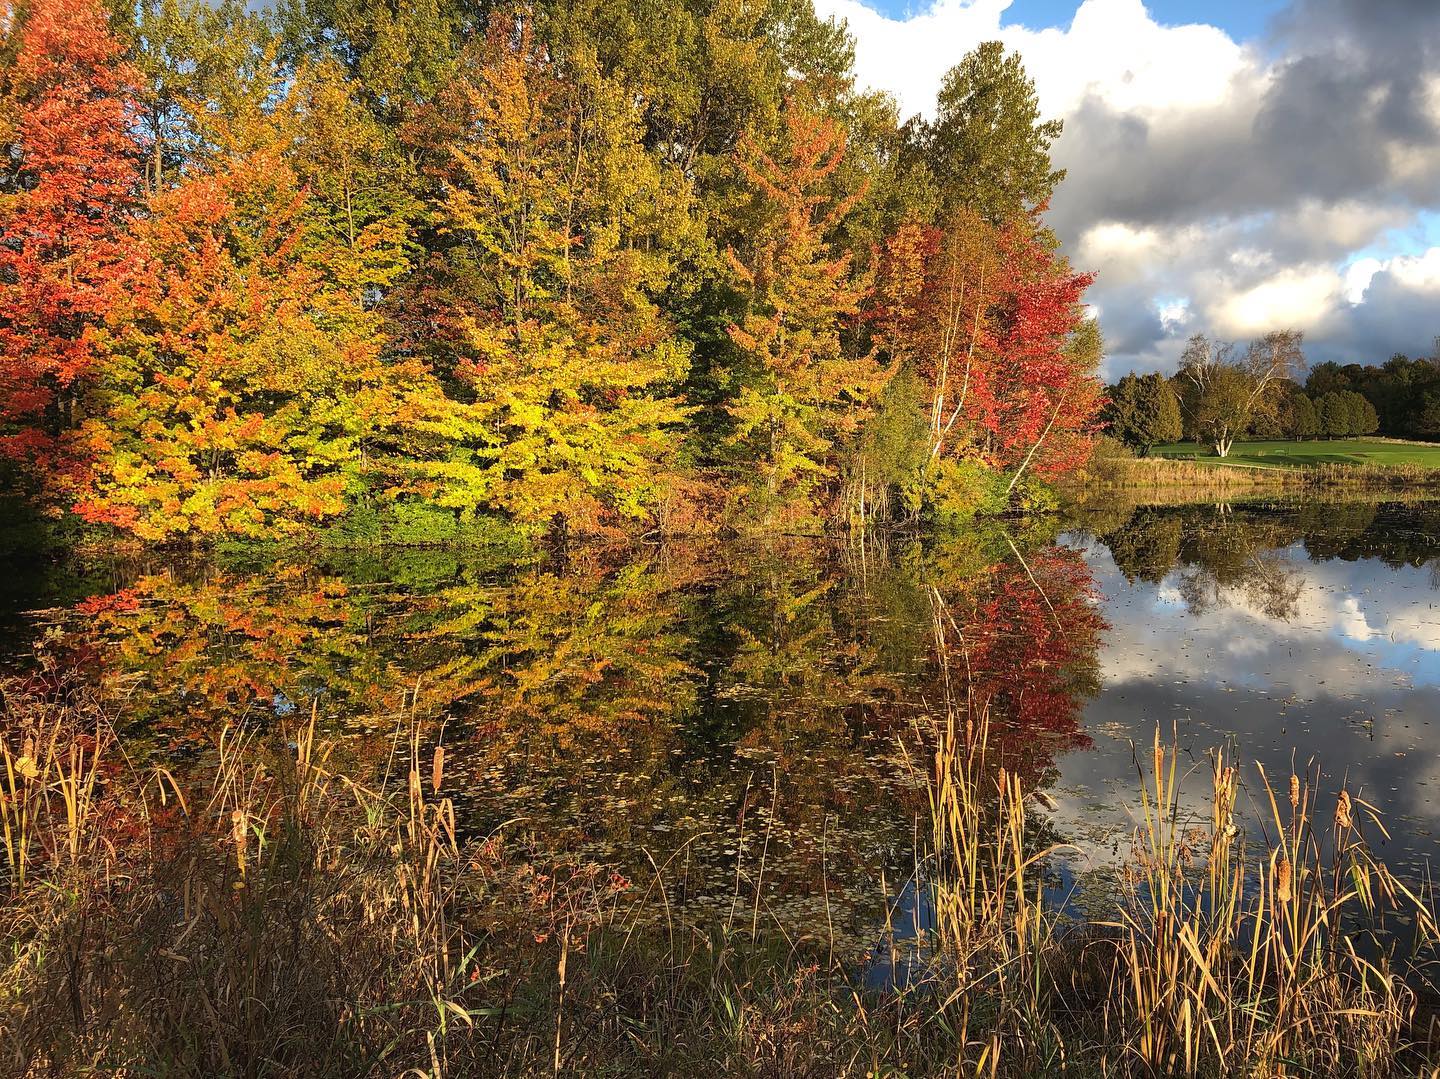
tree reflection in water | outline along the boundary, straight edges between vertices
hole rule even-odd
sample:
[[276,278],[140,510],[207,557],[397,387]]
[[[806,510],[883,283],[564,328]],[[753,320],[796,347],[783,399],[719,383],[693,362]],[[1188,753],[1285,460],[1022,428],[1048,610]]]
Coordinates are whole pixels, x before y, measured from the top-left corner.
[[343,565],[282,561],[255,567],[203,563],[128,575],[124,589],[93,597],[58,619],[44,646],[49,661],[82,666],[121,706],[130,751],[174,761],[205,753],[228,724],[285,737],[312,712],[340,741],[336,765],[376,773],[389,766],[396,718],[413,714],[446,746],[467,829],[616,865],[635,881],[663,876],[668,902],[729,917],[772,915],[784,924],[814,927],[821,907],[837,935],[873,923],[888,890],[913,869],[915,819],[925,811],[921,776],[928,719],[958,699],[989,711],[1005,765],[1033,789],[1054,777],[1056,755],[1088,743],[1081,724],[1082,703],[1098,689],[1097,656],[1104,625],[1084,559],[1046,533],[1014,537],[995,527],[929,544],[904,538],[854,545],[798,540],[765,546],[674,544],[642,551],[597,549],[507,563],[448,552]]

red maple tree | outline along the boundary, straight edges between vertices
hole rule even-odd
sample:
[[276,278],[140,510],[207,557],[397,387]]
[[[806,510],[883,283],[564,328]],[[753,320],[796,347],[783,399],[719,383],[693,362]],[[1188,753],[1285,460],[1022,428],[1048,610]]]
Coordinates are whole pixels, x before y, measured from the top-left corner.
[[996,227],[972,213],[961,211],[943,228],[915,223],[900,227],[887,243],[872,304],[866,314],[879,344],[895,358],[912,365],[928,389],[929,450],[933,460],[948,455],[977,455],[1018,481],[1030,469],[1048,475],[1078,467],[1086,459],[1101,389],[1092,369],[1092,358],[1078,354],[1071,346],[1083,319],[1083,294],[1094,275],[1076,273],[1046,244],[1030,218]]
[[0,207],[0,454],[29,466],[44,487],[63,487],[82,463],[65,450],[63,435],[78,422],[85,380],[96,362],[95,334],[127,257],[126,225],[138,194],[137,150],[127,131],[130,94],[136,76],[122,60],[122,45],[110,32],[106,9],[96,0],[34,0],[19,11],[7,3],[15,28],[15,60],[4,77],[3,96],[9,157]]

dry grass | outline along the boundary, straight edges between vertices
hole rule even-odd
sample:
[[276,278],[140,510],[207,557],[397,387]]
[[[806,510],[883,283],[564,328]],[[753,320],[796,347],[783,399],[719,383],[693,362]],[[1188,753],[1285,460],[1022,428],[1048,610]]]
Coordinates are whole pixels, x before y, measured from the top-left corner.
[[649,919],[665,882],[635,888],[603,866],[547,858],[520,839],[459,832],[439,732],[404,718],[373,783],[351,779],[309,723],[264,735],[229,729],[182,775],[129,763],[100,706],[76,686],[37,691],[5,685],[0,767],[5,857],[0,925],[7,946],[0,972],[0,1070],[7,1074],[440,1075],[1336,1075],[1424,1074],[1412,993],[1378,952],[1356,948],[1349,926],[1401,909],[1430,932],[1430,909],[1371,860],[1359,831],[1372,810],[1347,794],[1321,815],[1310,784],[1298,777],[1280,787],[1263,849],[1248,850],[1235,824],[1236,769],[1218,756],[1211,775],[1213,815],[1203,829],[1182,821],[1175,756],[1157,740],[1137,811],[1136,847],[1114,923],[1067,930],[1040,897],[1048,858],[1020,781],[994,765],[985,718],[953,706],[919,726],[930,753],[930,833],[916,852],[916,882],[935,912],[925,976],[907,987],[864,992],[844,963],[751,926],[704,926]]
[[1304,492],[1338,488],[1360,491],[1395,491],[1421,489],[1440,490],[1440,470],[1413,464],[1366,465],[1325,462],[1294,468],[1230,466],[1176,459],[1111,457],[1097,462],[1074,486],[1081,490],[1182,489],[1193,496],[1222,495],[1249,492]]

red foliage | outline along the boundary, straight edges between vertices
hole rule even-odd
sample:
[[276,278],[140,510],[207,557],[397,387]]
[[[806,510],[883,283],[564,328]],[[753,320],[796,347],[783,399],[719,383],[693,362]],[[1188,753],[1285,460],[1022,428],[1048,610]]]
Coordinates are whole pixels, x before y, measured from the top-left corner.
[[1069,346],[1083,319],[1083,294],[1094,275],[1074,273],[1044,241],[1029,218],[996,228],[975,215],[961,212],[946,229],[912,223],[899,228],[885,247],[873,301],[864,315],[882,349],[913,366],[928,385],[932,453],[982,456],[990,466],[1007,471],[1030,467],[1049,475],[1083,465],[1100,403],[1100,386],[1089,358],[1074,356]]
[[23,9],[15,61],[7,76],[6,107],[14,121],[12,152],[19,157],[13,182],[18,192],[0,208],[0,453],[30,464],[56,480],[79,466],[59,452],[61,436],[77,418],[78,390],[95,362],[94,329],[104,315],[110,288],[126,262],[125,224],[139,187],[134,148],[126,131],[129,94],[136,77],[121,60],[121,45],[109,31],[106,9],[96,0],[34,0]]
[[1042,448],[1034,463],[1039,472],[1054,474],[1082,466],[1088,457],[1088,442],[1055,436],[1087,432],[1095,425],[1102,389],[1093,372],[1075,360],[1066,346],[1083,319],[1081,303],[1084,290],[1094,281],[1094,274],[1075,274],[1029,230],[1011,228],[1000,232],[1003,272],[996,304],[990,370],[981,423],[994,442],[996,464],[1007,469],[1018,467],[1035,446]]
[[1057,546],[1031,554],[1026,562],[1007,561],[994,566],[982,589],[956,610],[963,619],[962,669],[953,673],[962,678],[974,707],[989,713],[994,733],[1008,766],[1033,782],[1053,767],[1055,755],[1090,745],[1083,726],[1083,705],[1098,687],[1097,656],[1102,635],[1108,627],[1096,602],[1098,594],[1092,573],[1082,557],[1072,549]]

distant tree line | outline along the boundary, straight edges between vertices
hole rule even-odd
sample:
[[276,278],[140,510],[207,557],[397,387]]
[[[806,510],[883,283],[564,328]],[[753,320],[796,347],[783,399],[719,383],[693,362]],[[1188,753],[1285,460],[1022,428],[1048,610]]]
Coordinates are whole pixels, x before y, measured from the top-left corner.
[[1440,441],[1440,361],[1397,356],[1380,366],[1324,362],[1306,371],[1300,332],[1276,330],[1242,348],[1198,334],[1189,340],[1175,376],[1128,374],[1109,387],[1103,416],[1109,435],[1144,456],[1158,445],[1185,439],[1210,445],[1223,458],[1237,439],[1271,440],[1363,437],[1378,433],[1390,437]]
[[1361,395],[1375,413],[1378,433],[1390,437],[1440,441],[1440,361],[1433,357],[1413,359],[1402,354],[1397,354],[1381,365],[1319,363],[1311,369],[1305,387],[1306,394],[1317,401],[1337,392]]

